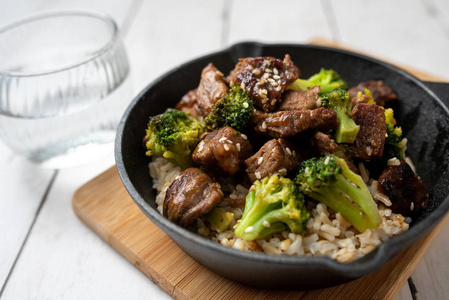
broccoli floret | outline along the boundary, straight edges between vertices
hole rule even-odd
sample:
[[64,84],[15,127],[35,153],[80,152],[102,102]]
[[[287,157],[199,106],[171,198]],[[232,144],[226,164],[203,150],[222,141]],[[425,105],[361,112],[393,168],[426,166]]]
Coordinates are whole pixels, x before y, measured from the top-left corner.
[[378,227],[381,221],[377,206],[362,178],[349,169],[345,160],[331,154],[318,159],[314,158],[302,162],[294,182],[299,185],[299,189],[306,195],[313,199],[323,203],[346,218],[358,231],[362,232],[368,229]]
[[341,78],[337,72],[331,69],[327,69],[321,68],[320,72],[312,76],[308,79],[298,79],[292,84],[287,89],[300,90],[307,90],[308,88],[312,88],[318,84],[321,88],[321,93],[327,93],[332,91],[336,89],[347,89],[348,86],[346,82]]
[[401,144],[402,138],[402,128],[397,126],[396,125],[396,121],[394,117],[394,113],[393,109],[389,108],[385,109],[385,113],[387,129],[387,136],[385,140],[383,155],[382,159],[385,164],[389,159],[396,157],[401,160],[405,159],[404,158],[404,149],[402,143]]
[[374,99],[370,90],[366,88],[364,88],[363,91],[359,91],[357,95],[358,98],[362,98],[364,96],[368,98],[370,98],[371,99],[366,102],[368,104],[376,104],[375,100]]
[[336,129],[335,139],[337,143],[353,143],[360,129],[360,126],[355,124],[351,117],[351,113],[352,107],[351,97],[349,93],[342,89],[338,89],[331,92],[323,94],[321,98],[321,103],[323,107],[327,107],[335,111],[336,111],[339,124]]
[[241,88],[239,84],[231,87],[230,91],[221,99],[217,101],[211,111],[205,119],[205,124],[209,126],[211,129],[215,129],[227,126],[230,126],[236,130],[241,131],[244,129],[248,121],[252,116],[254,109],[253,101],[246,91]]
[[260,181],[255,181],[247,196],[243,215],[235,231],[236,236],[246,240],[262,239],[271,234],[289,229],[294,233],[304,234],[309,215],[304,204],[304,197],[299,191],[296,185],[290,179],[276,175],[270,177],[266,177]]
[[186,168],[192,165],[193,161],[191,157],[191,152],[197,144],[200,136],[205,130],[204,126],[195,119],[191,118],[183,112],[172,109],[168,109],[163,113],[150,118],[145,138],[147,151],[145,155],[150,156],[155,155],[162,156],[177,165]]

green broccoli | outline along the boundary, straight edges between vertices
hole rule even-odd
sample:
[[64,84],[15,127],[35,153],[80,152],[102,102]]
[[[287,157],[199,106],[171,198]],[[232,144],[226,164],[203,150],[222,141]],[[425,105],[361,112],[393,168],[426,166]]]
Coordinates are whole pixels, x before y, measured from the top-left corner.
[[304,197],[292,180],[277,175],[273,175],[264,179],[255,181],[247,196],[244,212],[239,224],[235,229],[236,236],[246,240],[250,240],[261,239],[273,233],[280,232],[287,229],[294,233],[304,234],[309,215],[304,204]]
[[240,131],[244,129],[248,121],[252,116],[254,109],[253,101],[246,91],[241,88],[239,84],[231,87],[230,91],[221,99],[217,101],[211,111],[207,116],[204,121],[211,129],[215,129],[227,126],[230,126],[236,130]]
[[385,109],[385,113],[387,129],[387,136],[385,140],[383,155],[382,159],[385,164],[389,159],[396,157],[401,160],[405,159],[404,158],[404,149],[402,143],[401,144],[402,138],[402,128],[397,126],[396,125],[396,121],[394,117],[394,113],[393,109],[389,108]]
[[147,151],[145,155],[150,156],[155,155],[162,156],[177,165],[186,168],[193,164],[191,153],[196,146],[200,136],[205,130],[203,125],[195,119],[191,118],[186,114],[178,110],[168,109],[163,113],[150,118],[145,138]]
[[349,169],[345,160],[331,154],[318,159],[314,158],[302,162],[294,182],[299,185],[299,189],[306,195],[313,199],[323,203],[346,218],[358,231],[362,232],[368,229],[378,227],[381,221],[377,206],[362,178]]
[[299,90],[307,90],[308,88],[312,88],[318,84],[321,88],[321,93],[327,93],[332,91],[336,89],[347,89],[348,86],[346,82],[340,77],[338,73],[331,69],[327,69],[321,68],[320,72],[312,76],[308,79],[298,79],[289,86],[288,89]]
[[349,93],[342,89],[338,89],[331,92],[323,94],[321,98],[321,104],[323,107],[327,107],[335,111],[336,111],[339,124],[336,129],[335,138],[337,143],[353,143],[355,140],[360,129],[360,126],[355,124],[351,117],[351,113],[352,107],[351,97]]

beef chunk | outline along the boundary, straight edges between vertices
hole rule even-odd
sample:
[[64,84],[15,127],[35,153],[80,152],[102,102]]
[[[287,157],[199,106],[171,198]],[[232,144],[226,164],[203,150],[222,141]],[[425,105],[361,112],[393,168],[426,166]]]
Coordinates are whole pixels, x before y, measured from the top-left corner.
[[356,86],[349,89],[348,91],[351,95],[351,97],[357,97],[358,92],[363,90],[365,87],[371,91],[373,98],[377,105],[384,106],[388,102],[397,99],[397,95],[381,80],[377,81],[371,81],[363,82]]
[[320,86],[316,86],[311,89],[304,91],[288,90],[282,94],[282,101],[279,106],[277,110],[283,111],[296,110],[311,110],[316,108],[320,106],[320,101],[319,94],[321,90]]
[[231,176],[238,172],[243,165],[243,161],[253,154],[253,150],[251,145],[245,137],[246,137],[229,126],[218,129],[207,134],[201,142],[197,146],[192,155],[193,160],[199,165],[210,170],[210,171],[219,173],[219,174]]
[[282,175],[286,175],[286,173],[299,167],[299,162],[296,158],[296,153],[292,151],[287,142],[283,139],[274,139],[269,141],[256,153],[245,161],[246,171],[251,182],[270,176],[277,173]]
[[324,156],[333,153],[338,148],[338,144],[327,135],[321,132],[316,132],[310,139],[309,141],[312,147],[322,156]]
[[322,107],[314,110],[304,110],[280,111],[272,113],[264,113],[259,111],[255,111],[251,119],[256,132],[278,138],[281,137],[291,137],[299,133],[312,129],[316,129],[326,131],[336,127],[338,124],[337,116],[335,111],[327,108]]
[[167,191],[163,205],[163,214],[171,221],[184,227],[188,226],[191,223],[198,217],[208,212],[218,203],[222,201],[223,197],[220,184],[213,181],[212,178],[198,168],[188,168],[180,174],[178,178],[171,184]]
[[405,216],[415,216],[427,205],[428,199],[428,193],[425,185],[418,177],[411,168],[405,161],[401,161],[400,165],[390,166],[385,169],[381,175],[378,182],[378,190],[389,198],[392,203],[391,208],[394,213],[399,213]]
[[294,82],[299,76],[299,70],[291,60],[287,53],[283,61],[272,57],[260,57],[240,59],[235,68],[229,75],[227,79],[231,86],[240,84],[255,101],[256,106],[266,112],[273,110],[277,101],[290,84]]
[[182,111],[187,114],[191,117],[197,118],[201,116],[203,114],[202,113],[198,106],[197,97],[197,89],[194,89],[185,94],[177,104],[175,107],[175,109]]
[[200,83],[197,90],[198,105],[204,116],[207,116],[210,112],[212,108],[217,101],[222,98],[228,93],[229,89],[225,81],[223,74],[210,62],[203,70],[201,76]]
[[365,160],[378,159],[382,158],[387,128],[386,128],[384,108],[377,105],[361,103],[355,106],[352,111],[352,117],[355,123],[361,127],[355,141],[352,145],[352,155],[355,157],[360,158]]

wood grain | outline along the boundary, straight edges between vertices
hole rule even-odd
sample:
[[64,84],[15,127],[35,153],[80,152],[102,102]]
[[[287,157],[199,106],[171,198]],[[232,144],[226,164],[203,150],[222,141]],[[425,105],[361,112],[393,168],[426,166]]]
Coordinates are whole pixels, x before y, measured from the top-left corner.
[[187,255],[162,231],[147,218],[134,203],[123,186],[114,166],[77,190],[72,201],[73,209],[79,218],[106,242],[171,296],[176,299],[201,299],[210,298],[233,299],[312,299],[321,298],[344,299],[393,299],[409,277],[431,243],[435,238],[449,216],[426,236],[404,250],[378,271],[362,278],[339,286],[320,290],[306,291],[282,291],[262,290],[248,287],[226,279],[204,268]]

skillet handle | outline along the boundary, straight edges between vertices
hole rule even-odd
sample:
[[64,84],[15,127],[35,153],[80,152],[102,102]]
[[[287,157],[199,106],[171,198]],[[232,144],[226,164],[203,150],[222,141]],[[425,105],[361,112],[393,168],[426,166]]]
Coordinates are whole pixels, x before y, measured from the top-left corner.
[[423,83],[428,87],[436,94],[437,94],[447,107],[449,107],[449,83],[443,82],[430,82],[424,81]]

